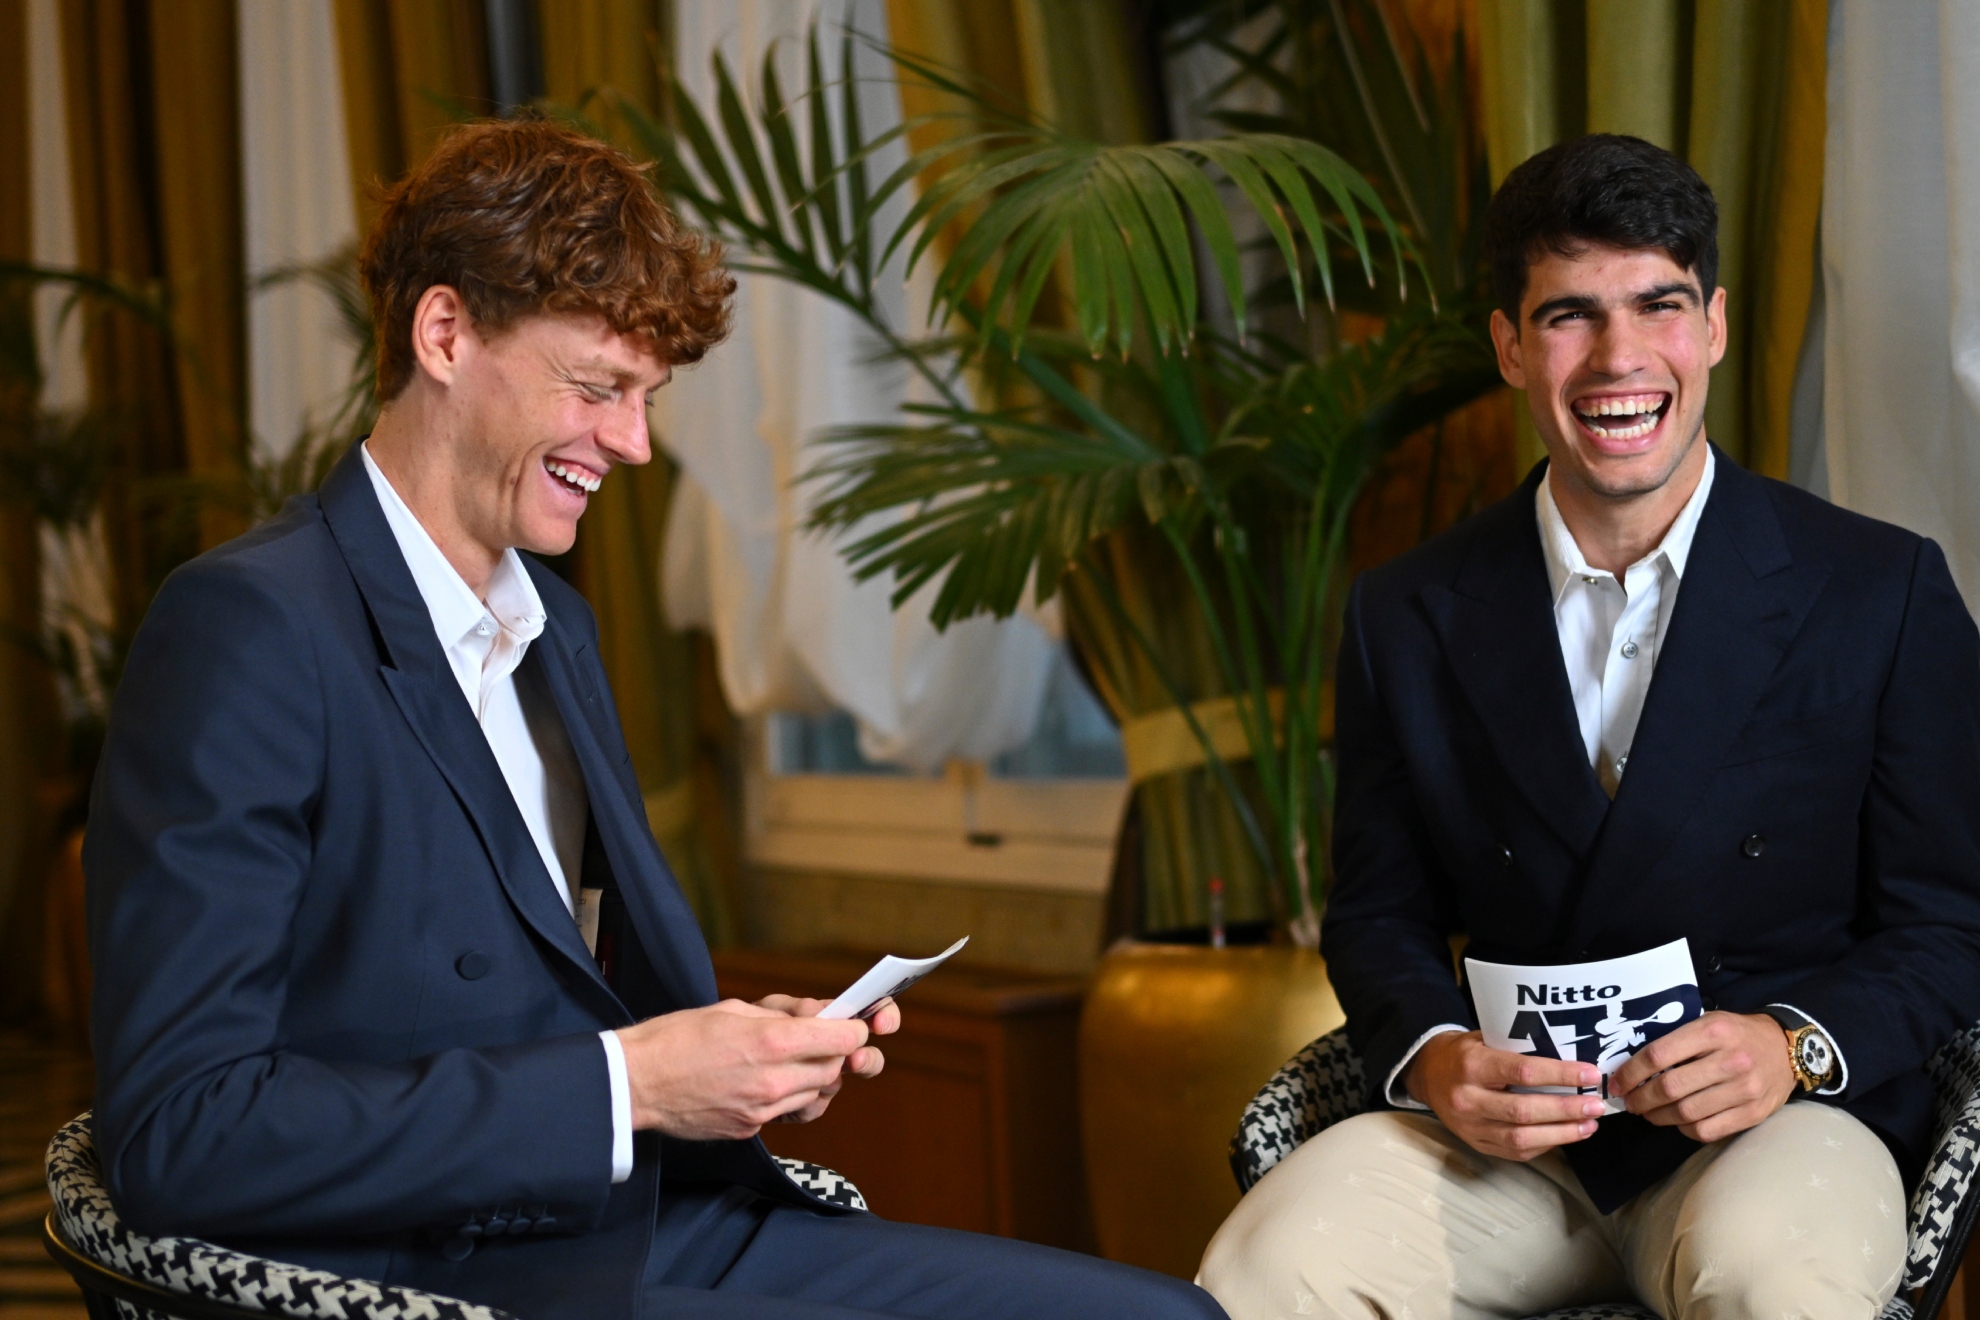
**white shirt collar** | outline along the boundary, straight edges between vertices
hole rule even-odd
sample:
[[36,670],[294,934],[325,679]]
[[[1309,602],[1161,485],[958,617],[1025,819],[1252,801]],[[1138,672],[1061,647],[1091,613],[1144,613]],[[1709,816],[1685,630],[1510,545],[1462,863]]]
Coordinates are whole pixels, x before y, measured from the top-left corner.
[[368,442],[360,447],[364,464],[385,515],[425,603],[443,648],[453,648],[472,636],[477,626],[490,616],[522,648],[542,633],[546,613],[539,594],[515,548],[505,550],[489,580],[485,606],[447,559],[368,452]]
[[[1591,567],[1566,524],[1551,493],[1551,464],[1547,475],[1537,486],[1536,502],[1542,547],[1549,577],[1552,598],[1558,602],[1565,587],[1577,576],[1585,578],[1614,578],[1608,571]],[[1681,581],[1691,545],[1714,480],[1716,457],[1708,444],[1705,465],[1696,488],[1658,546],[1630,569],[1664,558]]]

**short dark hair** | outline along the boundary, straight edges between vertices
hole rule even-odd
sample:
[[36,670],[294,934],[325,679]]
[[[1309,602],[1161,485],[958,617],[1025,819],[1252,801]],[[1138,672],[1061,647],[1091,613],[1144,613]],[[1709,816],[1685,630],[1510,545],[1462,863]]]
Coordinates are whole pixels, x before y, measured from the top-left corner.
[[1631,135],[1591,134],[1544,149],[1512,170],[1492,198],[1486,215],[1484,243],[1497,303],[1517,327],[1530,264],[1545,252],[1571,256],[1590,243],[1632,250],[1659,249],[1685,270],[1695,270],[1707,300],[1715,290],[1718,265],[1717,206],[1710,188],[1694,169],[1666,150]]
[[656,196],[642,168],[620,151],[555,121],[526,117],[457,126],[423,164],[392,187],[359,256],[359,272],[377,328],[377,395],[382,402],[395,398],[413,377],[412,321],[424,291],[441,283],[456,288],[481,332],[497,335],[528,315],[598,314],[619,334],[638,337],[670,367],[692,364],[727,334],[734,281],[723,266],[721,245],[680,224]]

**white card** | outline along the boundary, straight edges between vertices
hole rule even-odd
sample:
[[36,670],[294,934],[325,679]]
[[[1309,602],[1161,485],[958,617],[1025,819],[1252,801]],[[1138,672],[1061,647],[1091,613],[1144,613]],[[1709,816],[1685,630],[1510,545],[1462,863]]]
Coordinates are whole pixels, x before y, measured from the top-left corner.
[[926,959],[912,960],[889,955],[882,958],[817,1015],[825,1019],[864,1018],[883,1000],[901,993],[934,970],[965,946],[969,937],[964,936],[940,954]]
[[[1466,958],[1467,975],[1485,1043],[1494,1049],[1597,1064],[1603,1081],[1598,1088],[1582,1088],[1582,1094],[1602,1094],[1608,1114],[1624,1111],[1622,1099],[1608,1095],[1607,1078],[1648,1043],[1701,1016],[1703,1010],[1687,940],[1681,939],[1642,953],[1591,963],[1533,967],[1498,964]],[[1567,1095],[1571,1087],[1514,1088]]]

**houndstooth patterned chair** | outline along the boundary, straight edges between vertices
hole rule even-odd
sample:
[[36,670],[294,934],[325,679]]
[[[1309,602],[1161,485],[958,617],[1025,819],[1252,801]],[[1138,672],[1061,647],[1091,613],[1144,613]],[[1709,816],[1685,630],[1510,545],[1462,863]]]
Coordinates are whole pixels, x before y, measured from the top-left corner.
[[[1937,1143],[1909,1207],[1910,1239],[1905,1276],[1895,1297],[1878,1320],[1933,1320],[1952,1282],[1980,1214],[1980,1198],[1971,1195],[1976,1167],[1980,1165],[1980,1024],[1960,1034],[1931,1059],[1927,1069],[1938,1093]],[[1314,1041],[1297,1054],[1254,1096],[1230,1145],[1230,1163],[1241,1191],[1247,1191],[1295,1148],[1325,1128],[1364,1110],[1367,1090],[1363,1069],[1342,1028]],[[1555,1311],[1542,1320],[1656,1320],[1653,1312],[1635,1305],[1606,1304]]]
[[[86,1112],[62,1128],[52,1139],[46,1157],[47,1182],[55,1207],[44,1227],[45,1246],[82,1288],[91,1320],[266,1320],[272,1315],[302,1320],[514,1320],[501,1310],[415,1290],[352,1279],[250,1255],[191,1238],[149,1238],[132,1230],[119,1218],[104,1187]],[[817,1198],[844,1208],[865,1211],[868,1206],[854,1184],[829,1168],[780,1157],[786,1175]]]

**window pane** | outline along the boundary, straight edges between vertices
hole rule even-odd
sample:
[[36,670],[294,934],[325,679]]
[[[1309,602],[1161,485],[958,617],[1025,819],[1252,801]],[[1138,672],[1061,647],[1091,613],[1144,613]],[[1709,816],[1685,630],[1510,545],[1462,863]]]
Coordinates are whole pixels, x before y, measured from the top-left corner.
[[870,762],[859,752],[857,726],[851,714],[839,709],[820,715],[773,714],[769,721],[774,773],[901,776],[909,773],[904,767]]
[[[1055,658],[1038,726],[1030,742],[993,760],[989,773],[1002,778],[1084,778],[1117,779],[1125,777],[1125,763],[1117,730],[1062,648]],[[856,722],[846,711],[813,716],[781,713],[770,716],[769,733],[774,774],[908,775],[904,768],[868,761],[859,750]]]
[[1056,657],[1039,723],[1030,742],[995,759],[990,765],[990,774],[1005,778],[1124,778],[1126,770],[1119,733],[1106,711],[1079,674],[1067,651],[1062,646]]

